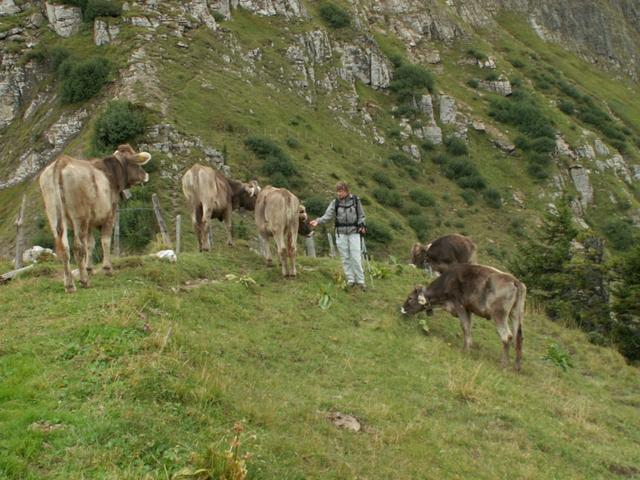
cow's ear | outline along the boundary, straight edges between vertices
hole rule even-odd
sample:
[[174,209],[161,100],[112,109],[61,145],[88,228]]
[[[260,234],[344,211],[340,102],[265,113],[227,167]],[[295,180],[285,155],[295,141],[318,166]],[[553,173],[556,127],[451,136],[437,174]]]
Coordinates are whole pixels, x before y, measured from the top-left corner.
[[418,303],[423,306],[427,304],[427,300],[425,296],[422,294],[421,293],[418,297]]
[[147,152],[141,152],[136,155],[136,161],[139,165],[143,165],[147,163],[151,158],[151,155]]

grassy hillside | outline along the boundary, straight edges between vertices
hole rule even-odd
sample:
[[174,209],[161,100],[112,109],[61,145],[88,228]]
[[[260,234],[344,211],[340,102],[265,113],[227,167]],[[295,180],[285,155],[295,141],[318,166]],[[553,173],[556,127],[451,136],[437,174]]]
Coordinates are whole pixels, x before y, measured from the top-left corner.
[[[374,264],[378,277],[368,292],[340,290],[335,278],[341,269],[336,260],[302,258],[299,279],[282,280],[276,268],[267,269],[242,240],[234,248],[219,247],[210,254],[184,254],[177,264],[165,264],[148,257],[119,258],[115,277],[95,276],[93,288],[64,295],[58,264],[41,264],[34,273],[0,288],[0,477],[9,479],[170,478],[178,471],[203,469],[202,479],[229,446],[236,422],[241,423],[239,457],[248,452],[248,478],[274,479],[557,478],[622,478],[640,474],[640,386],[638,370],[627,366],[616,352],[589,344],[583,334],[552,323],[530,309],[525,318],[525,358],[521,375],[499,367],[500,344],[493,325],[479,318],[472,327],[475,344],[469,357],[462,354],[459,322],[443,312],[427,320],[430,333],[426,336],[418,318],[402,319],[397,310],[411,288],[424,277],[413,268]],[[335,411],[356,416],[364,428],[359,434],[335,427],[327,418]],[[575,366],[565,371],[543,357],[551,355],[558,364],[567,359]],[[329,295],[329,308],[319,307],[321,296]]]

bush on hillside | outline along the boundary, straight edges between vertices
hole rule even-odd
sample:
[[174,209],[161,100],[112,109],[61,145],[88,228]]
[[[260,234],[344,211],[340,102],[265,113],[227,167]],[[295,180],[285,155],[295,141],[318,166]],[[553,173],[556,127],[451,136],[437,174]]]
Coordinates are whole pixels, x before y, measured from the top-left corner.
[[487,55],[482,52],[481,52],[474,48],[469,48],[466,53],[471,57],[472,57],[480,61],[486,61],[488,57],[487,56]]
[[573,115],[575,111],[575,104],[568,100],[563,100],[565,99],[558,101],[558,108],[564,113],[568,115]]
[[351,22],[350,14],[343,8],[337,5],[330,3],[326,3],[320,6],[320,15],[327,25],[333,28],[343,28],[349,26]]
[[500,193],[495,189],[491,188],[487,188],[483,193],[483,197],[485,201],[489,206],[493,208],[498,209],[502,207],[502,199]]
[[613,337],[623,355],[634,362],[640,360],[640,245],[636,245],[629,253],[617,259],[614,265],[614,271],[619,280],[613,290],[613,310],[616,315],[613,327]]
[[117,17],[122,15],[122,6],[120,2],[107,0],[87,0],[85,8],[83,10],[83,17],[85,21],[92,22],[97,17]]
[[367,219],[367,241],[371,240],[373,242],[380,244],[386,245],[391,243],[393,239],[393,234],[391,229],[381,222],[374,219]]
[[61,101],[66,104],[81,102],[89,99],[96,95],[107,81],[110,70],[109,62],[104,57],[91,57],[83,61],[77,61],[69,57],[60,64],[58,71],[62,83],[61,90]]
[[250,136],[245,140],[245,144],[256,156],[264,161],[262,168],[263,174],[269,176],[272,184],[279,187],[290,188],[301,184],[297,177],[299,173],[292,160],[286,152],[272,140],[268,138],[256,136]]
[[474,190],[468,189],[464,189],[460,194],[463,199],[468,206],[473,206],[476,202],[477,196]]
[[436,205],[436,201],[434,197],[430,194],[424,190],[420,189],[414,189],[409,192],[410,198],[419,205],[423,207],[432,207]]
[[612,246],[617,250],[626,251],[634,245],[634,226],[628,221],[617,219],[612,219],[604,226],[603,230],[607,238],[611,243]]
[[145,116],[143,111],[133,106],[130,102],[124,101],[112,101],[108,105],[104,112],[99,115],[95,123],[92,142],[96,154],[107,154],[113,151],[118,145],[131,142],[135,137],[144,133],[146,122]]
[[316,218],[322,216],[325,212],[329,202],[320,196],[314,195],[306,198],[303,203],[309,216]]
[[479,80],[474,78],[470,79],[465,83],[468,85],[468,86],[474,89],[477,89],[479,86]]
[[403,64],[395,70],[393,79],[390,84],[389,88],[396,93],[401,101],[406,101],[423,93],[425,89],[429,91],[433,91],[434,83],[434,79],[430,72],[420,66],[411,64]]
[[429,232],[431,228],[430,222],[427,216],[423,214],[417,215],[410,215],[407,220],[410,226],[414,231],[416,235],[420,241],[426,241],[429,237]]
[[374,197],[380,204],[396,208],[401,208],[404,202],[400,194],[396,191],[392,190],[382,187],[379,187],[374,189],[372,193]]
[[383,171],[378,171],[373,174],[372,177],[376,182],[390,189],[394,188],[396,186],[386,173],[382,172]]
[[492,71],[486,74],[485,79],[487,81],[497,81],[499,77],[497,73]]
[[444,142],[447,148],[447,152],[451,154],[456,156],[465,155],[468,153],[468,149],[466,143],[461,139],[455,136],[447,136]]

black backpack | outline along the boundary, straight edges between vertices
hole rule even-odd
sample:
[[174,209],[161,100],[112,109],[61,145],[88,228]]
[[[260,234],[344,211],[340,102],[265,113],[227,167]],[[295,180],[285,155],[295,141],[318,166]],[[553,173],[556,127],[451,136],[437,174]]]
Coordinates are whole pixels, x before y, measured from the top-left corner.
[[[348,226],[357,227],[360,234],[364,236],[367,232],[367,228],[366,225],[357,223],[351,224],[339,224],[337,218],[338,220],[338,208],[349,208],[351,207],[343,207],[339,205],[340,199],[336,197],[335,200],[335,210],[334,214],[335,222],[335,227],[346,227]],[[351,195],[352,199],[355,203],[356,213],[356,222],[360,215],[359,203],[360,201],[356,195]]]

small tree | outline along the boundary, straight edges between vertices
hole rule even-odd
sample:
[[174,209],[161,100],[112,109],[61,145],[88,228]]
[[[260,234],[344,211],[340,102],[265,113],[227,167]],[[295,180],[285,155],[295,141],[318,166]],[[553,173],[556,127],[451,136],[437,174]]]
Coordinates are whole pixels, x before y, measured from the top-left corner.
[[106,109],[97,119],[94,127],[93,142],[93,146],[96,154],[104,154],[112,152],[119,144],[125,143],[144,133],[146,122],[144,114],[141,110],[135,108],[130,102],[124,101],[113,101],[108,104]]
[[640,245],[636,245],[629,253],[618,259],[615,263],[614,269],[619,281],[613,292],[614,297],[613,308],[615,315],[613,330],[614,339],[622,353],[631,360],[640,361]]

